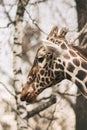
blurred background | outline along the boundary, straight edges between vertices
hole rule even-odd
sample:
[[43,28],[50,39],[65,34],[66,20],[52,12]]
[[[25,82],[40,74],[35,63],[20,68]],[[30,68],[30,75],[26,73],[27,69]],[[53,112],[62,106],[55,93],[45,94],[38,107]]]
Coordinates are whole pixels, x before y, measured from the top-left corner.
[[[0,130],[20,130],[19,126],[18,125],[22,123],[22,125],[27,123],[27,127],[21,128],[21,130],[57,130],[87,130],[87,101],[81,96],[76,97],[77,89],[77,87],[71,82],[64,80],[59,87],[59,91],[63,93],[66,92],[70,94],[72,94],[66,96],[64,95],[57,94],[57,103],[48,108],[32,117],[27,119],[23,119],[23,117],[20,117],[20,113],[18,113],[16,97],[16,89],[14,86],[13,60],[14,56],[13,50],[14,46],[15,23],[15,22],[17,14],[18,4],[19,3],[24,1],[20,0],[0,0]],[[25,8],[23,18],[21,29],[22,35],[21,43],[22,47],[22,61],[21,65],[22,73],[22,78],[21,82],[24,83],[31,68],[35,57],[36,52],[38,48],[42,43],[41,40],[46,38],[51,29],[54,25],[56,25],[60,28],[65,27],[69,30],[67,34],[66,38],[69,42],[73,40],[77,34],[77,32],[81,30],[83,28],[87,21],[87,0],[28,0],[28,1]],[[39,101],[32,104],[21,103],[21,107],[22,109],[24,105],[24,111],[28,112],[35,108],[40,104],[46,101]],[[87,32],[82,34],[80,38],[75,41],[74,45],[78,45],[85,46],[87,42]],[[50,96],[52,92],[52,88],[49,88],[44,91],[38,96],[38,100],[44,97],[46,97]],[[21,121],[20,122],[16,119],[18,115]],[[20,92],[22,88],[23,87],[21,87]],[[73,94],[75,96],[71,96]]]

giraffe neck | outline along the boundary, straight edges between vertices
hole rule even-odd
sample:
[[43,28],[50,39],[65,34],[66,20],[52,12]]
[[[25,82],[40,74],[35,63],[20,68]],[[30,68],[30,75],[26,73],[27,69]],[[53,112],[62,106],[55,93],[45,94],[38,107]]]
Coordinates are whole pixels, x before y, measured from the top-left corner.
[[87,62],[84,58],[71,48],[68,47],[68,48],[67,52],[64,52],[62,58],[63,59],[62,63],[64,67],[65,77],[75,83],[79,88],[84,96],[87,98]]
[[[50,41],[52,40],[52,42],[56,43],[51,46],[51,51],[54,51],[58,56],[57,61],[60,60],[60,61],[64,68],[65,77],[75,83],[84,94],[85,95],[87,96],[87,61],[82,54],[81,54],[76,50],[74,50],[74,48],[68,44],[67,45],[67,41],[65,40],[63,40],[55,38],[55,39],[51,39]],[[52,50],[52,47],[54,46],[54,49]],[[55,46],[55,44],[56,44],[58,45]],[[60,53],[62,54],[59,54]]]

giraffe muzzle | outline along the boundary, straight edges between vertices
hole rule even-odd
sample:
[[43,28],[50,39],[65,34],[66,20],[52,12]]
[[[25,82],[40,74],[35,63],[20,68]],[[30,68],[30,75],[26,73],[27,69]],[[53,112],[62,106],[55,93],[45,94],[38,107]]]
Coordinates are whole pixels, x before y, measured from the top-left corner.
[[21,93],[20,100],[23,101],[29,102],[29,103],[33,102],[36,98],[37,97],[37,93],[35,92],[33,87],[31,87],[33,86],[26,83],[24,86],[24,87]]
[[20,99],[22,101],[27,101],[25,102],[31,103],[36,99],[37,95],[36,93],[31,93],[30,95],[29,91],[26,95],[22,95],[22,93]]
[[27,93],[26,95],[22,95],[21,93],[20,100],[22,101],[26,101],[27,97],[29,94]]

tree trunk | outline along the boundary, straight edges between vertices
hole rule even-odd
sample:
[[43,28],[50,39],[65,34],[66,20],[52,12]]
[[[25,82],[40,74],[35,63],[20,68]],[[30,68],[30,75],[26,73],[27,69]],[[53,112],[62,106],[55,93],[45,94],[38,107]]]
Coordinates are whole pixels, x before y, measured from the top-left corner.
[[[76,6],[78,18],[78,31],[80,31],[87,22],[87,0],[76,0]],[[87,44],[87,33],[83,33],[80,37],[79,40],[80,44],[83,43],[81,44],[83,45]],[[83,40],[84,38],[84,42],[82,43],[82,42]],[[86,37],[86,38],[85,39],[85,37]]]
[[14,80],[14,84],[15,92],[17,97],[16,99],[17,109],[18,113],[16,114],[17,124],[17,129],[20,130],[26,130],[28,125],[28,123],[27,119],[25,120],[21,119],[24,117],[22,117],[24,113],[25,111],[26,113],[26,108],[21,104],[20,99],[20,93],[22,86],[22,72],[21,68],[22,64],[21,65],[22,51],[22,25],[24,13],[25,9],[24,9],[28,3],[29,0],[19,0],[17,8],[15,23],[15,27],[14,38],[13,55],[13,64]]
[[[76,114],[76,130],[87,130],[87,100],[83,98],[85,97],[81,96],[77,98],[76,106],[75,110]],[[87,0],[76,0],[76,4],[78,19],[78,30],[80,31],[86,23],[87,21]],[[87,33],[84,33],[79,39],[79,43],[83,45],[82,46],[86,44],[87,44],[87,39],[85,38],[87,35]]]

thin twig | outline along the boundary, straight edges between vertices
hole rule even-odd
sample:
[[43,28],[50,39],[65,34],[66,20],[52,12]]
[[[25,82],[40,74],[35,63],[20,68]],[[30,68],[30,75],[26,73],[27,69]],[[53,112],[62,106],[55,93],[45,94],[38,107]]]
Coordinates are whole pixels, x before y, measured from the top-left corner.
[[4,1],[2,0],[2,4],[4,8],[4,11],[8,18],[11,23],[12,21],[12,20],[10,16],[5,7]]
[[2,84],[7,91],[13,96],[16,98],[16,95],[11,92],[11,90],[9,90],[7,86],[2,82],[0,80],[0,84]]
[[15,22],[14,20],[13,22],[8,12],[5,7],[4,1],[2,0],[2,6],[4,7],[4,11],[7,16],[7,17],[10,22],[6,25],[2,27],[0,27],[0,29],[3,29],[8,28],[12,23],[14,26]]
[[87,44],[84,43],[87,43],[86,40],[87,42],[87,31],[85,34],[84,32],[84,37],[81,42],[80,45],[82,48],[87,48]]
[[76,94],[72,94],[64,92],[64,93],[57,91],[58,94],[62,95],[71,96],[75,96],[76,97],[81,96],[81,93]]
[[71,42],[72,46],[78,38],[82,35],[87,28],[87,23],[86,23],[80,32],[79,31],[77,35]]
[[32,22],[40,31],[46,35],[48,34],[46,33],[40,28],[35,19],[33,19],[29,12],[30,11],[28,11],[24,8],[29,17]]
[[0,29],[3,29],[8,28],[12,23],[14,26],[15,22],[16,21],[12,22],[11,22],[6,25],[2,27],[0,27]]
[[[48,120],[52,120],[52,117],[47,116],[49,117],[45,116],[44,116],[39,113],[38,112],[38,116],[41,118],[47,119]],[[54,117],[54,121],[55,120],[58,118]]]
[[34,5],[42,3],[47,1],[49,0],[39,0],[32,3],[29,3],[29,5],[33,5],[34,7]]

